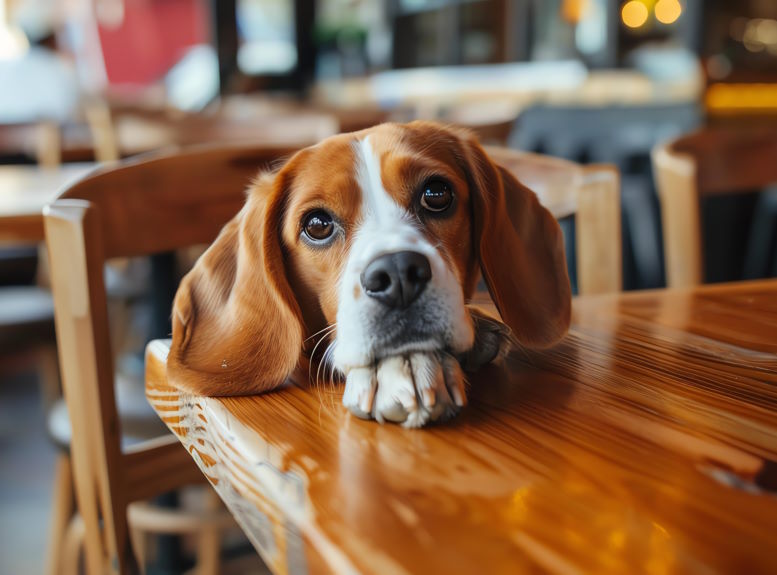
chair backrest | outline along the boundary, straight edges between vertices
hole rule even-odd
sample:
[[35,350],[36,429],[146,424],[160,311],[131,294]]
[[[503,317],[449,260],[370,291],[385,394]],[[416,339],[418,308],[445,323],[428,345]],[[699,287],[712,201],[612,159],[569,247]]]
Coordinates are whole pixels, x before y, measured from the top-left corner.
[[120,447],[120,429],[114,393],[114,378],[103,271],[107,258],[148,255],[212,241],[226,222],[236,214],[244,203],[246,187],[262,168],[269,168],[294,151],[287,148],[244,147],[204,148],[131,161],[97,170],[67,189],[43,211],[50,261],[62,381],[72,427],[71,451],[78,504],[86,529],[86,560],[89,572],[126,572],[132,564],[125,508],[133,501],[148,498],[203,478],[184,451],[177,446],[173,437],[135,446],[124,454]]
[[512,172],[520,181],[536,192],[542,204],[552,212],[557,219],[575,215],[575,259],[577,267],[578,294],[591,294],[615,292],[622,290],[622,247],[619,173],[612,165],[581,165],[566,160],[522,152],[506,148],[486,147],[489,156]]
[[703,197],[762,188],[777,181],[777,130],[765,128],[707,128],[659,145],[653,150],[652,157],[656,183],[661,205],[667,281],[669,287],[683,287],[701,284],[704,276],[703,261],[702,226],[700,211],[700,201]]

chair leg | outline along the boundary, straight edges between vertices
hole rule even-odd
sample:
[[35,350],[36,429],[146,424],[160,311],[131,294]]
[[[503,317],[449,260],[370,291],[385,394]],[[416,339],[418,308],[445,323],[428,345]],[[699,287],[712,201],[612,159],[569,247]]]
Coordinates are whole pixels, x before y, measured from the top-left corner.
[[[220,556],[220,529],[216,526],[203,528],[198,539],[198,547],[196,571],[197,575],[215,575],[219,572]],[[222,505],[221,500],[213,489],[208,489],[205,494],[205,505],[206,511],[217,511]]]
[[77,513],[71,520],[67,527],[63,543],[61,562],[58,569],[54,572],[64,575],[80,575],[79,562],[84,541],[85,535],[85,526],[81,517]]
[[65,454],[60,454],[57,459],[54,477],[52,508],[48,549],[48,555],[46,561],[46,574],[56,575],[62,572],[60,566],[63,558],[63,547],[68,527],[74,511],[74,500],[71,465],[69,456]]
[[130,524],[130,532],[131,544],[140,569],[140,573],[146,573],[146,535],[143,529],[134,528]]
[[37,368],[40,385],[41,395],[46,412],[56,400],[62,397],[59,372],[57,348],[55,343],[40,346],[36,351]]
[[770,273],[769,266],[769,255],[772,251],[774,243],[774,229],[777,218],[777,188],[772,188],[762,192],[757,201],[755,209],[746,251],[743,275],[743,279],[758,279],[766,276]]

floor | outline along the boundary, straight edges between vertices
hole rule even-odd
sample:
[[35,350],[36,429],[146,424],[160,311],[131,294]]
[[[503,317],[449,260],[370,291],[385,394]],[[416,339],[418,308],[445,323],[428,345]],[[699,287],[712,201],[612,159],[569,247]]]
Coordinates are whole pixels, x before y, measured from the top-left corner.
[[[54,463],[56,452],[45,434],[45,420],[40,401],[36,377],[32,373],[9,377],[0,375],[0,574],[34,574],[43,573],[49,525],[49,513]],[[222,565],[222,573],[232,575],[265,575],[269,572],[247,542],[234,539],[234,533],[230,542],[229,560]],[[149,573],[162,573],[152,568]]]
[[18,375],[13,377],[0,379],[0,573],[34,574],[43,572],[48,531],[50,499],[54,466],[55,450],[45,435],[45,422],[38,393],[37,381],[33,375]]

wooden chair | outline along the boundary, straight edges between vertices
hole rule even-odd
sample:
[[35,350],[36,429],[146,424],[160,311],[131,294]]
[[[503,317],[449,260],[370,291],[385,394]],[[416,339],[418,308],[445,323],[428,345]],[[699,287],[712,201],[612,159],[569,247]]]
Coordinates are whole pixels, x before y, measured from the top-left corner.
[[575,254],[570,254],[576,261],[579,294],[595,294],[622,291],[622,253],[619,175],[617,169],[609,165],[580,165],[566,160],[522,152],[506,148],[486,147],[490,156],[512,172],[520,181],[536,192],[541,202],[559,219],[572,215],[575,217]]
[[700,203],[703,198],[718,195],[752,191],[777,182],[777,130],[765,128],[707,128],[660,145],[654,149],[652,156],[656,182],[661,205],[667,284],[672,288],[698,285],[704,282],[702,231]]
[[[70,187],[44,210],[44,222],[50,259],[57,336],[63,387],[72,429],[71,452],[75,492],[85,537],[85,563],[89,574],[134,572],[128,506],[188,484],[202,482],[202,475],[171,434],[121,449],[122,429],[117,411],[103,269],[109,258],[143,256],[211,242],[225,223],[242,207],[246,187],[257,173],[293,151],[287,148],[249,147],[203,148],[124,163],[95,172]],[[220,526],[220,516],[213,513],[195,522],[189,515],[173,520],[168,516],[158,516],[156,528],[177,531],[205,527],[204,536],[213,539],[213,530]]]

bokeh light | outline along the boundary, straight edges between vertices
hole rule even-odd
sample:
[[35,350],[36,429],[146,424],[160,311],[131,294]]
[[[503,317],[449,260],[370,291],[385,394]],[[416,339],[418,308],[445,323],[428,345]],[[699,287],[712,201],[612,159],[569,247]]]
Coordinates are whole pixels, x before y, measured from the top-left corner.
[[644,25],[647,21],[649,13],[645,4],[638,0],[631,0],[623,5],[621,13],[622,22],[629,28],[638,28]]
[[682,13],[682,6],[678,0],[659,0],[655,6],[655,16],[658,21],[664,24],[672,24],[679,18]]

